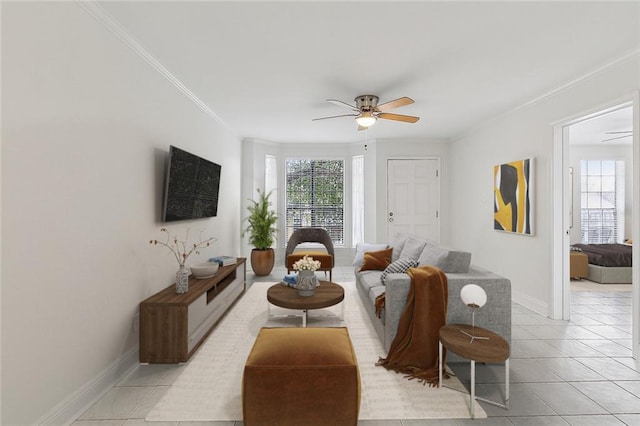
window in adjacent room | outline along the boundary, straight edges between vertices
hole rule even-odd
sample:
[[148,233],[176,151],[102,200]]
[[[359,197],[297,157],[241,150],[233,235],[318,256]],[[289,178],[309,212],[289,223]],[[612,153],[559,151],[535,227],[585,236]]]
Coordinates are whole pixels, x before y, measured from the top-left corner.
[[303,227],[321,227],[326,229],[335,245],[344,245],[344,160],[310,159],[287,159],[285,164],[286,182],[285,207],[286,225],[286,240],[287,242],[294,230]]
[[581,243],[611,243],[622,242],[624,238],[624,219],[625,165],[623,160],[581,160]]

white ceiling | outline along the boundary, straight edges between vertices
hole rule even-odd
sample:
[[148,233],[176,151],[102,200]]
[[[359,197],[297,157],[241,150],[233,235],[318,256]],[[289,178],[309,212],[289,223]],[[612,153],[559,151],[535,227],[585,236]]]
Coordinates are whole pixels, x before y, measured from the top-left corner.
[[149,53],[239,136],[281,142],[351,142],[365,139],[350,117],[312,122],[313,118],[350,112],[324,100],[333,97],[353,104],[353,98],[366,93],[380,96],[380,103],[407,95],[416,103],[392,111],[422,117],[416,124],[379,120],[368,132],[368,138],[413,138],[446,139],[456,137],[476,125],[527,102],[639,48],[640,2],[387,2],[377,1],[309,2],[170,2],[164,1],[114,2],[106,1],[97,3],[110,15]]
[[632,118],[633,110],[631,106],[617,109],[580,122],[569,126],[569,140],[571,145],[598,145],[602,144],[611,145],[632,145]]

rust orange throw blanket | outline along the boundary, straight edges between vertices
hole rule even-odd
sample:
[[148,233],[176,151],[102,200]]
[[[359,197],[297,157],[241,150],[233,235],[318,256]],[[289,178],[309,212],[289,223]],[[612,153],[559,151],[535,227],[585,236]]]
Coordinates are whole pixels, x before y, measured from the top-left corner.
[[[446,324],[446,319],[448,299],[448,284],[446,275],[440,269],[430,266],[412,268],[407,271],[411,278],[411,285],[407,298],[407,303],[400,319],[397,333],[391,345],[387,358],[379,360],[377,364],[389,369],[406,374],[409,379],[416,379],[436,387],[438,380],[438,351],[439,329]],[[442,356],[446,358],[444,351]]]

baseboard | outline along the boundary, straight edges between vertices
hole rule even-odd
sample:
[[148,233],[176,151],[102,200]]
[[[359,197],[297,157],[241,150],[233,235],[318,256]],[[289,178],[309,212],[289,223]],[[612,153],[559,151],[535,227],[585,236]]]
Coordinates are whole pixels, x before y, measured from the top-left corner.
[[512,300],[517,303],[529,309],[546,317],[550,315],[548,302],[546,303],[538,299],[531,297],[516,291],[512,293]]
[[42,417],[36,424],[41,425],[69,425],[74,422],[77,418],[102,397],[115,385],[134,370],[139,364],[138,360],[139,352],[137,344],[136,346],[117,360],[95,378],[86,384],[63,401],[47,414]]

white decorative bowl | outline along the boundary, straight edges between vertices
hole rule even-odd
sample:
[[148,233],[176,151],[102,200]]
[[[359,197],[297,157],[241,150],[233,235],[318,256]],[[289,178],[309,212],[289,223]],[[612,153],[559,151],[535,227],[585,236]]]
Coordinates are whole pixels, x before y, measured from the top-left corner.
[[204,262],[206,263],[201,263],[190,267],[192,273],[195,278],[199,279],[203,279],[213,277],[216,273],[219,267],[218,263],[214,262]]

